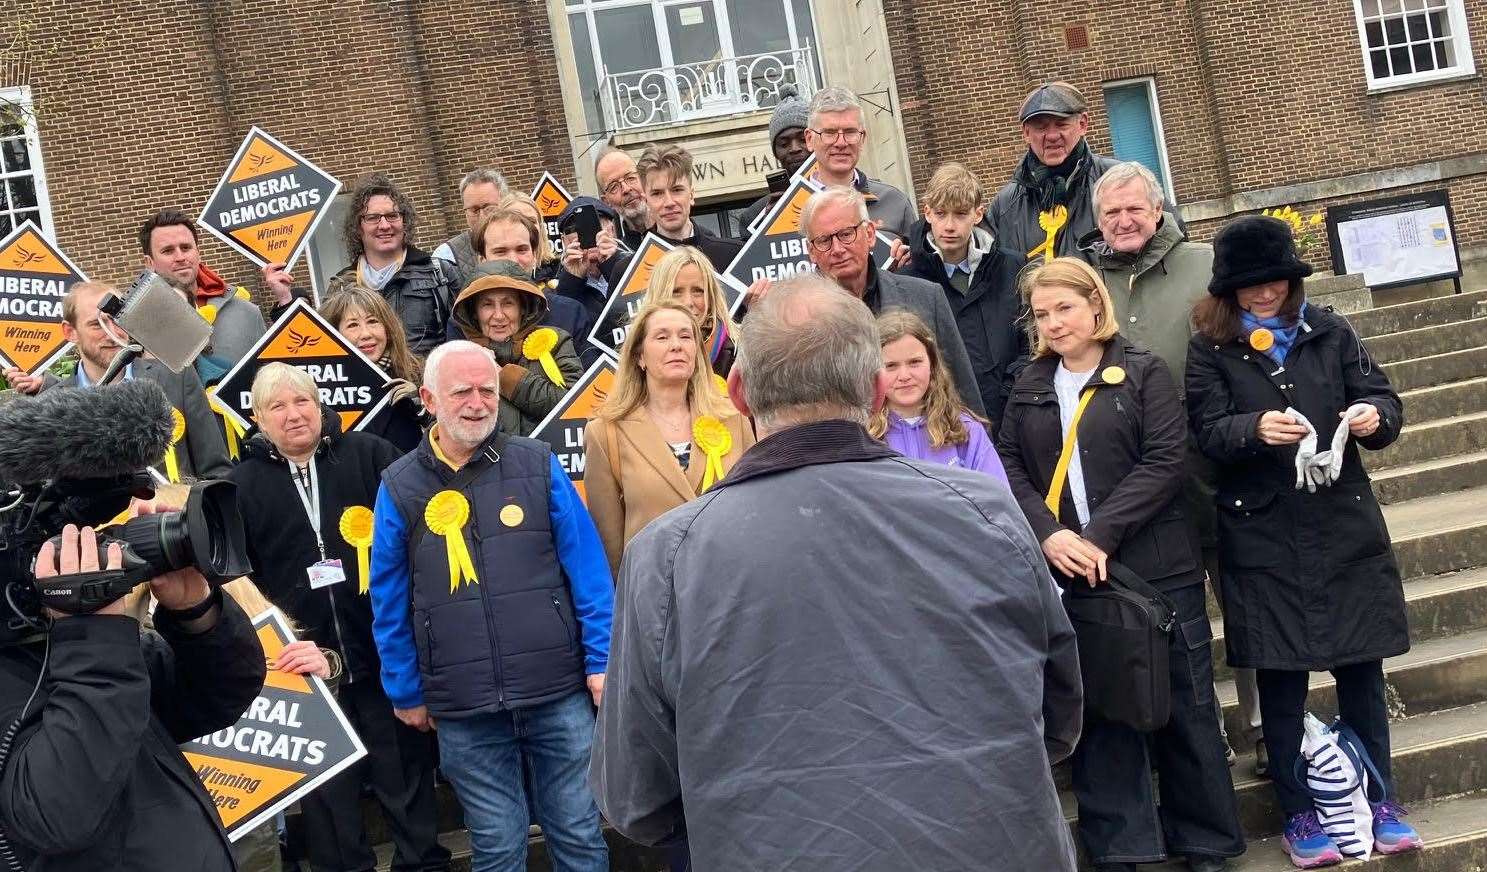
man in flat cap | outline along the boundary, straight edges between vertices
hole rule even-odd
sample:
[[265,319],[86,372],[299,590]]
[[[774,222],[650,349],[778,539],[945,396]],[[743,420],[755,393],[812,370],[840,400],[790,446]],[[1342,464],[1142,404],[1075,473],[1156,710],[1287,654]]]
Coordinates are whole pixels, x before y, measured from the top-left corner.
[[[1051,240],[1052,256],[1092,257],[1078,248],[1078,239],[1097,227],[1090,195],[1096,180],[1120,160],[1095,154],[1084,139],[1090,127],[1087,106],[1083,93],[1069,83],[1055,81],[1038,86],[1022,103],[1018,114],[1028,151],[1008,182],[993,199],[987,219],[1000,247],[1027,255],[1030,260],[1043,258]],[[1163,209],[1175,216],[1177,208],[1167,201]]]

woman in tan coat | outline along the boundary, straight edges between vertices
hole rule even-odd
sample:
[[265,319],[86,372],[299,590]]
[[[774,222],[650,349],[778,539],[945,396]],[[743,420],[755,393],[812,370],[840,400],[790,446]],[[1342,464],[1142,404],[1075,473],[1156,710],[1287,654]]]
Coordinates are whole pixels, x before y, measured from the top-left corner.
[[598,529],[616,578],[624,545],[651,520],[701,494],[732,467],[755,441],[751,423],[733,408],[714,378],[700,340],[702,333],[689,307],[676,302],[663,300],[646,306],[637,314],[621,352],[614,391],[587,426],[584,437],[587,456],[584,479],[588,509]]

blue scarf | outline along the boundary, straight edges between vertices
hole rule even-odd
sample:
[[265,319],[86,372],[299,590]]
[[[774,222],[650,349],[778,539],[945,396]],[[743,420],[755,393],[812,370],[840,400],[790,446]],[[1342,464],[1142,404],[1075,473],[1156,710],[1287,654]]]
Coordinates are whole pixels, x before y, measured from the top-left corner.
[[1279,365],[1284,365],[1285,360],[1299,333],[1300,327],[1304,321],[1307,309],[1307,304],[1304,300],[1295,318],[1288,325],[1283,317],[1259,318],[1241,308],[1240,315],[1246,343],[1251,333],[1257,329],[1264,328],[1272,333],[1274,341],[1272,346],[1263,352]]

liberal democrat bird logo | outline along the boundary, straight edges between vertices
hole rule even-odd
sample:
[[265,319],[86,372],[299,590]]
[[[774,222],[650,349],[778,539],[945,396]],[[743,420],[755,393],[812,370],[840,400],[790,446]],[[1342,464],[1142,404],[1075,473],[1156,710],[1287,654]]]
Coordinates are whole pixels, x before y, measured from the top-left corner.
[[34,252],[24,247],[18,246],[12,258],[12,267],[18,269],[24,268],[29,265],[45,259],[44,254]]
[[290,328],[288,335],[292,343],[287,350],[289,354],[296,354],[301,350],[314,346],[321,341],[321,337],[302,334]]
[[249,153],[248,160],[252,170],[257,170],[261,168],[271,160],[274,155],[259,153]]
[[557,208],[561,202],[555,195],[549,194],[544,194],[539,205],[544,212],[550,212]]

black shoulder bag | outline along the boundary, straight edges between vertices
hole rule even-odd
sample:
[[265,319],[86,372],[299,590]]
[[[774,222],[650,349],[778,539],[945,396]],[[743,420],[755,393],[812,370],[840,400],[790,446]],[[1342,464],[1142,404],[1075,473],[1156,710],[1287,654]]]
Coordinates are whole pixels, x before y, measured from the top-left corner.
[[1092,589],[1076,580],[1063,600],[1076,634],[1086,710],[1094,715],[1148,733],[1167,724],[1170,714],[1169,636],[1176,622],[1176,610],[1171,600],[1123,565],[1112,560],[1107,563],[1108,583]]

